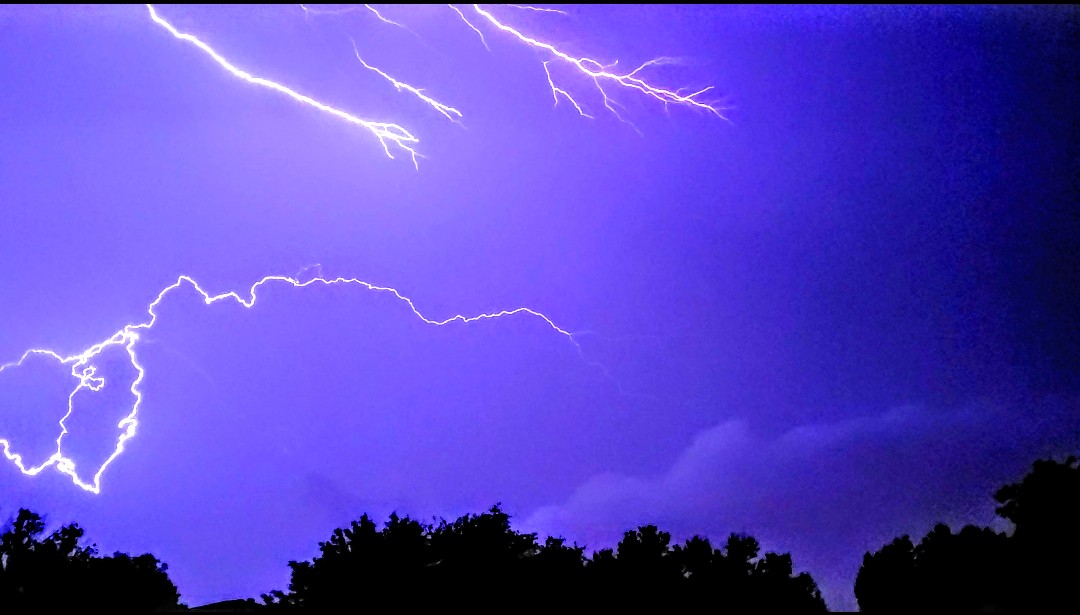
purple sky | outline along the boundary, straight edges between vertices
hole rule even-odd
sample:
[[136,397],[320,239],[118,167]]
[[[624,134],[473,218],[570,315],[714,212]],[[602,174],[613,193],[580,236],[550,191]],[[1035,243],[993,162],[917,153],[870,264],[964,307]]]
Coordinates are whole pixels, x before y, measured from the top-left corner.
[[[631,66],[660,55],[680,60],[649,75],[672,88],[714,85],[731,121],[622,93],[617,98],[642,135],[605,112],[593,85],[553,66],[554,76],[593,110],[593,121],[552,100],[538,53],[483,25],[490,53],[448,7],[385,7],[408,31],[381,23],[368,12],[308,17],[297,7],[160,7],[161,16],[212,45],[237,65],[364,117],[406,124],[421,139],[419,172],[405,157],[390,161],[370,134],[229,75],[202,53],[152,23],[144,6],[123,7],[0,7],[0,364],[35,346],[72,354],[145,317],[146,303],[183,273],[211,292],[242,291],[267,274],[295,275],[306,266],[399,289],[432,319],[530,306],[577,335],[581,348],[528,315],[439,328],[419,322],[401,301],[357,287],[265,287],[257,307],[202,306],[188,289],[169,296],[138,349],[147,373],[138,435],[104,474],[100,496],[85,493],[51,470],[29,479],[0,462],[0,518],[26,505],[57,523],[79,521],[102,549],[152,553],[164,560],[188,605],[256,594],[287,585],[289,559],[309,559],[331,530],[364,513],[451,517],[502,502],[519,529],[558,534],[595,548],[611,545],[625,529],[652,521],[682,537],[748,531],[813,574],[832,608],[854,608],[852,584],[863,553],[903,533],[923,534],[936,521],[990,523],[994,488],[1021,477],[1035,458],[1080,447],[1078,215],[1078,14],[1071,8],[572,7],[568,16],[492,8],[504,20],[574,51]],[[0,434],[32,458],[50,455],[70,380],[57,365],[34,361],[0,374]],[[131,394],[108,387],[76,404],[64,452],[90,467],[109,455]],[[370,62],[464,112],[464,127],[452,124],[357,64],[349,38]],[[121,353],[103,354],[99,373],[119,384],[133,377]]]

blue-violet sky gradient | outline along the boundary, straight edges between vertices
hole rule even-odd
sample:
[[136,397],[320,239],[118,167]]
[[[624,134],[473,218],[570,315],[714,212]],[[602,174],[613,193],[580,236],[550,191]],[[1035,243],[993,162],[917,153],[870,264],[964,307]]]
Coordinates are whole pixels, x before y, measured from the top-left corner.
[[[256,307],[203,306],[192,291],[171,294],[138,349],[147,372],[138,434],[104,475],[101,495],[87,494],[54,470],[30,478],[0,462],[0,518],[30,506],[55,524],[78,521],[102,550],[156,554],[191,605],[285,588],[289,559],[310,559],[331,530],[365,513],[452,517],[502,503],[518,529],[565,536],[592,549],[613,545],[627,528],[654,522],[678,537],[749,532],[816,577],[831,608],[855,608],[852,583],[863,555],[902,533],[926,533],[934,522],[992,524],[995,487],[1021,477],[1036,458],[1076,451],[1080,441],[1078,130],[1080,31],[1075,7],[910,7],[570,6],[565,15],[492,7],[503,20],[571,50],[631,67],[658,55],[678,59],[648,74],[664,86],[714,89],[731,121],[624,93],[615,95],[641,134],[604,111],[594,86],[553,65],[553,76],[593,111],[592,121],[552,98],[538,53],[480,23],[491,51],[445,6],[385,6],[381,12],[409,29],[382,24],[368,12],[307,16],[298,6],[160,7],[161,16],[212,45],[237,65],[365,117],[402,123],[421,138],[419,171],[405,157],[390,161],[369,133],[230,76],[199,50],[172,37],[137,6],[0,6],[0,364],[35,346],[72,354],[145,317],[146,303],[184,273],[212,292],[242,291],[267,274],[295,275],[307,267],[397,288],[433,319],[528,306],[575,332],[582,351],[538,319],[522,316],[438,328],[417,320],[400,301],[356,287],[266,287]],[[48,455],[68,393],[63,367],[34,362],[0,374],[0,433],[30,455]],[[64,449],[78,461],[96,464],[110,451],[131,393],[117,385],[75,407]],[[369,62],[462,110],[464,127],[453,124],[357,64],[350,37]],[[101,363],[107,380],[129,382],[133,371],[118,352]]]

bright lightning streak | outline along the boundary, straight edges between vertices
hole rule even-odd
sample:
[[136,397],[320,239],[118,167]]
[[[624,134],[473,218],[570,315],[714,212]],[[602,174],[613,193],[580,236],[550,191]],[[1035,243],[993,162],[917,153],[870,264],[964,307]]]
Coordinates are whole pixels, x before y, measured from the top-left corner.
[[376,16],[379,20],[385,23],[396,26],[401,28],[406,29],[404,25],[389,19],[380,14],[379,11],[370,5],[364,4],[363,6]]
[[[574,57],[556,48],[552,44],[535,39],[500,21],[491,13],[484,9],[480,5],[474,4],[473,9],[498,29],[511,35],[530,47],[548,52],[555,57],[570,65],[580,73],[590,78],[607,98],[603,84],[608,83],[621,87],[636,90],[665,104],[675,104],[692,107],[710,112],[725,120],[721,108],[699,101],[696,97],[712,89],[711,86],[689,95],[683,95],[678,92],[652,85],[636,75],[643,68],[668,61],[663,58],[647,62],[630,73],[624,74],[611,72],[601,63],[586,57]],[[548,72],[549,82],[555,89]]]
[[[0,439],[4,455],[24,474],[33,476],[52,466],[69,477],[76,486],[91,493],[100,494],[102,476],[106,469],[124,450],[125,443],[135,436],[138,425],[138,413],[144,397],[139,387],[147,372],[136,356],[136,346],[142,333],[153,328],[158,318],[157,308],[168,295],[185,285],[189,286],[201,296],[205,305],[231,300],[245,308],[251,308],[256,304],[258,288],[269,283],[284,283],[299,289],[314,285],[356,285],[371,291],[388,293],[405,304],[415,316],[425,323],[436,326],[444,326],[455,322],[468,323],[523,314],[540,319],[553,330],[569,340],[586,363],[602,370],[605,376],[611,376],[602,365],[585,360],[582,349],[571,332],[559,326],[549,317],[535,310],[524,307],[470,316],[456,315],[440,320],[427,317],[416,306],[412,300],[393,288],[375,285],[355,278],[338,277],[331,279],[317,277],[304,281],[292,277],[272,275],[264,277],[249,288],[246,298],[234,291],[213,295],[203,290],[193,278],[183,275],[160,292],[147,307],[148,320],[142,323],[126,325],[110,337],[89,347],[80,353],[66,357],[48,349],[32,349],[25,352],[17,361],[0,366],[0,373],[7,369],[20,366],[32,355],[45,355],[62,364],[70,364],[70,373],[79,381],[68,397],[67,411],[59,422],[62,431],[56,441],[57,451],[38,466],[27,466],[20,454],[14,453],[8,440]],[[104,386],[106,380],[95,376],[96,368],[90,363],[108,348],[121,346],[127,352],[130,363],[137,373],[129,388],[135,400],[130,411],[116,426],[122,430],[113,452],[96,471],[90,481],[83,481],[76,471],[75,461],[62,453],[62,439],[68,433],[65,422],[74,412],[74,398],[79,391],[86,389],[96,392]]]
[[385,17],[376,9],[372,5],[350,6],[341,7],[333,9],[314,9],[303,4],[298,5],[304,12],[306,16],[315,15],[339,15],[356,12],[364,9],[373,14],[379,21],[402,29],[417,37],[416,33],[404,25]]
[[[59,422],[61,428],[55,452],[39,465],[28,465],[20,454],[13,452],[10,440],[0,438],[4,456],[24,474],[34,476],[51,466],[68,476],[76,486],[93,493],[100,493],[102,475],[110,464],[124,451],[125,443],[135,436],[138,426],[138,414],[143,398],[140,386],[147,372],[135,354],[141,332],[151,329],[157,321],[156,309],[168,294],[187,284],[200,294],[207,305],[230,299],[246,308],[255,306],[258,287],[271,282],[287,283],[299,289],[317,283],[325,285],[348,284],[361,286],[372,291],[388,292],[407,304],[414,315],[428,324],[441,326],[456,322],[467,323],[524,313],[541,319],[556,332],[568,338],[585,361],[583,352],[572,333],[558,326],[544,314],[525,307],[467,317],[460,314],[440,321],[423,316],[411,300],[392,288],[378,286],[353,278],[326,279],[319,276],[305,281],[283,276],[267,276],[251,286],[246,299],[235,292],[210,295],[188,276],[180,276],[176,282],[162,290],[148,306],[149,321],[143,323],[127,325],[113,335],[77,354],[66,357],[48,349],[33,349],[26,352],[16,362],[0,365],[0,371],[19,366],[32,356],[45,356],[70,367],[70,373],[78,382],[68,397],[67,410]],[[106,350],[114,347],[123,348],[137,374],[128,387],[135,399],[130,411],[117,425],[121,431],[113,451],[88,482],[79,477],[74,460],[63,455],[62,442],[68,432],[65,422],[73,414],[75,397],[82,389],[97,393],[105,384],[105,379],[96,376],[97,367],[91,363]],[[637,75],[647,67],[670,63],[668,58],[653,59],[626,74],[612,72],[614,65],[606,66],[588,57],[574,57],[545,42],[535,39],[502,22],[478,5],[472,5],[475,11],[492,25],[530,47],[549,53],[553,58],[542,62],[556,105],[560,94],[567,99],[582,116],[592,118],[570,93],[555,84],[548,64],[559,59],[593,81],[603,98],[604,106],[620,120],[627,123],[614,108],[618,103],[608,95],[605,84],[635,90],[667,105],[675,104],[706,110],[724,119],[722,109],[698,100],[711,86],[687,95],[653,85]],[[272,80],[255,76],[237,67],[195,36],[181,32],[158,14],[153,5],[147,4],[150,18],[174,37],[197,47],[233,76],[249,83],[273,90],[303,104],[365,129],[378,139],[388,157],[394,159],[392,147],[409,153],[415,167],[420,154],[412,147],[420,141],[401,125],[366,120],[326,104]],[[366,63],[360,56],[354,42],[354,53],[364,67],[377,73],[401,91],[407,91],[452,121],[461,119],[461,111],[428,97],[421,89],[399,81],[383,71]],[[479,36],[484,46],[490,50],[484,35],[457,6],[450,4],[461,20]],[[406,27],[384,17],[371,5],[362,5],[381,21],[399,27]],[[350,8],[335,11],[317,11],[301,5],[306,14],[341,13],[360,9]],[[558,10],[519,5],[508,5],[521,10],[562,13]],[[610,379],[610,374],[603,365],[585,360],[587,364],[598,368]]]
[[181,32],[167,21],[160,17],[152,5],[147,5],[152,20],[166,30],[176,38],[192,44],[201,50],[232,75],[247,82],[276,91],[304,104],[363,128],[367,130],[378,139],[388,157],[394,159],[390,146],[394,146],[409,153],[416,168],[419,154],[412,146],[420,141],[404,128],[396,124],[366,120],[326,104],[269,79],[255,76],[238,68],[223,57],[208,45],[193,35]]
[[461,112],[454,108],[437,101],[424,94],[421,89],[415,87],[397,80],[383,71],[366,63],[361,57],[354,41],[352,41],[354,52],[358,61],[366,68],[378,74],[391,83],[399,92],[403,90],[408,91],[446,117],[453,122],[457,123],[462,116]]
[[564,15],[568,14],[564,11],[556,9],[536,7],[524,5],[505,5],[512,8],[513,8],[538,12],[542,12],[555,13]]
[[[641,130],[632,122],[624,118],[614,106],[623,106],[610,97],[604,89],[598,84],[594,83],[601,95],[605,108],[609,110],[619,121],[631,127],[640,136],[644,136]],[[550,71],[547,76],[550,84],[551,82]],[[546,65],[545,70],[547,71]]]
[[[591,119],[595,119],[592,116],[585,112],[573,97],[566,91],[556,86],[553,80],[548,67],[549,61],[543,61],[543,66],[549,85],[551,88],[556,107],[558,103],[558,95],[561,94],[571,103],[581,116]],[[605,94],[605,99],[607,98]]]
[[482,32],[468,20],[462,11],[453,4],[448,4],[447,6],[457,13],[462,21],[478,35],[482,43],[487,50],[491,51]]
[[[673,62],[670,58],[662,57],[647,61],[628,73],[611,72],[614,65],[606,66],[591,58],[571,56],[552,45],[529,36],[499,21],[493,14],[474,4],[473,9],[496,28],[513,36],[528,46],[548,52],[554,58],[541,62],[556,105],[561,94],[582,117],[593,118],[569,91],[556,85],[548,64],[556,60],[566,63],[591,80],[601,95],[604,106],[620,121],[627,124],[640,134],[640,130],[620,114],[614,105],[618,104],[605,89],[606,84],[636,90],[667,105],[676,104],[710,111],[719,117],[724,118],[720,108],[696,98],[711,90],[711,86],[687,95],[653,85],[638,75],[643,69]],[[378,139],[388,157],[394,159],[391,146],[408,152],[416,169],[420,155],[413,146],[420,140],[399,124],[366,120],[321,102],[274,81],[253,75],[235,66],[208,45],[193,35],[181,32],[160,16],[152,5],[146,4],[152,20],[177,38],[198,47],[232,75],[250,83],[271,89],[302,103],[366,129]],[[460,123],[462,112],[423,93],[421,89],[396,79],[384,71],[363,61],[353,40],[354,55],[364,67],[380,75],[398,90],[410,93],[451,121]],[[377,9],[367,4],[330,10],[312,9],[301,3],[300,8],[307,14],[337,14],[366,9],[381,21],[408,30],[406,26],[383,16]],[[477,34],[485,48],[490,49],[483,32],[469,20],[461,9],[452,4],[447,4],[464,23]],[[541,12],[565,13],[559,10],[520,5],[506,5],[511,8]]]
[[661,57],[647,61],[626,75],[628,77],[632,77],[642,70],[648,67],[675,63],[674,59],[666,57]]
[[356,12],[365,9],[376,16],[379,21],[408,30],[404,25],[384,17],[379,11],[369,4],[364,4],[360,6],[348,6],[331,9],[314,9],[300,3],[300,8],[308,15],[339,15]]
[[[313,9],[301,3],[299,6],[307,15],[337,15],[355,12],[361,9],[360,7],[350,6],[332,10],[318,9]],[[366,7],[368,5],[362,5]]]

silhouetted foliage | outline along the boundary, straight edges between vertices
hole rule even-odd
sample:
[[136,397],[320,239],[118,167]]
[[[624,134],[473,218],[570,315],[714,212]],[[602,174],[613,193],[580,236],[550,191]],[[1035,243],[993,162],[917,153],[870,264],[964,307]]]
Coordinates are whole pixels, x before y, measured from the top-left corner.
[[732,535],[727,542],[727,552],[713,548],[707,539],[695,536],[683,545],[671,546],[671,536],[651,524],[626,533],[615,550],[605,549],[586,559],[583,547],[567,545],[564,539],[549,537],[540,545],[535,534],[518,533],[511,528],[508,515],[496,506],[487,512],[429,525],[393,515],[381,530],[365,515],[347,529],[334,530],[330,540],[319,545],[320,554],[310,562],[289,562],[292,574],[288,592],[273,592],[262,597],[268,606],[283,608],[324,608],[362,605],[374,595],[401,608],[424,606],[480,608],[631,607],[683,607],[702,604],[820,612],[826,609],[819,592],[809,574],[793,574],[791,556],[770,553],[758,559],[759,544],[752,538]]
[[326,608],[355,601],[356,592],[362,589],[375,590],[383,594],[405,589],[407,584],[427,580],[426,568],[435,562],[429,539],[430,528],[420,522],[393,514],[381,531],[366,514],[346,529],[336,529],[329,540],[319,544],[320,555],[311,562],[289,562],[292,573],[288,594],[277,592],[269,596],[268,604],[301,605],[316,608]]
[[968,525],[955,535],[947,525],[939,524],[915,546],[907,536],[900,537],[875,554],[867,554],[856,580],[855,591],[862,611],[874,611],[943,609],[955,612],[1005,608],[1009,604],[1008,585],[1009,581],[1006,536],[988,529]]
[[1063,462],[1040,460],[1034,463],[1033,471],[1026,475],[1021,482],[1004,486],[995,493],[995,500],[1002,505],[996,509],[997,514],[1012,522],[1015,527],[1013,538],[1033,548],[1052,548],[1069,547],[1074,549],[1080,545],[1080,463],[1076,457],[1071,456]]
[[673,549],[673,558],[681,576],[686,577],[686,584],[680,587],[686,606],[714,603],[727,609],[737,611],[763,610],[770,612],[824,612],[826,608],[816,584],[808,573],[795,574],[790,554],[767,553],[759,558],[760,546],[754,537],[735,534],[730,534],[722,549],[713,547],[707,538],[694,537]]
[[1021,482],[1004,486],[996,492],[995,499],[1001,506],[996,509],[997,514],[1012,522],[1015,528],[1010,539],[1009,558],[1017,564],[1013,573],[1017,587],[1016,606],[1049,608],[1061,605],[1080,605],[1080,479],[1080,464],[1075,456],[1060,463],[1050,460],[1036,461],[1033,469]]
[[1076,585],[1080,575],[1080,470],[1076,458],[1070,457],[1065,462],[1036,461],[1033,469],[1021,482],[1004,486],[996,492],[995,498],[1001,505],[995,512],[1015,525],[1010,535],[968,525],[955,535],[945,524],[939,524],[915,546],[907,535],[898,538],[877,552],[866,553],[855,583],[855,593],[862,611],[989,610],[1022,610],[1080,604],[1080,593]]
[[[290,561],[291,577],[287,591],[274,591],[261,598],[222,601],[196,609],[234,611],[362,608],[376,603],[401,608],[653,610],[713,609],[740,612],[823,612],[826,608],[815,582],[807,572],[796,574],[790,554],[764,553],[754,537],[732,533],[720,549],[700,535],[674,545],[670,534],[650,524],[625,532],[617,546],[585,556],[585,549],[554,536],[539,544],[536,534],[513,531],[509,515],[496,505],[486,512],[428,524],[392,513],[380,529],[366,514],[346,528],[335,529],[311,562]],[[1080,462],[1073,456],[1063,461],[1039,460],[1020,482],[1002,487],[994,494],[997,514],[1014,525],[1010,534],[968,525],[957,533],[940,523],[916,544],[905,534],[865,557],[855,581],[855,594],[862,611],[960,611],[1049,609],[1080,605]],[[99,556],[95,546],[82,544],[84,530],[74,523],[46,534],[42,516],[22,508],[0,535],[0,610],[175,610],[184,608],[164,564],[149,554]]]
[[110,610],[141,611],[178,608],[179,595],[176,587],[167,576],[167,566],[148,554],[132,557],[122,553],[98,557],[96,547],[79,545],[85,532],[76,524],[66,525],[46,536],[43,517],[26,509],[20,509],[15,518],[0,536],[0,607],[12,610],[77,609],[105,608]]

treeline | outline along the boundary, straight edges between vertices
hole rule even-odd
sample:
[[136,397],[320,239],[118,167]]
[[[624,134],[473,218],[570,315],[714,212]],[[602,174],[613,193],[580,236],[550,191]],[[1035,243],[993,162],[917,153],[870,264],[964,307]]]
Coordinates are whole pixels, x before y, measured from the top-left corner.
[[81,546],[84,530],[76,524],[67,525],[47,535],[42,516],[22,508],[0,537],[0,612],[26,612],[58,609],[71,612],[100,608],[127,611],[176,608],[179,602],[179,593],[167,574],[167,566],[149,554],[132,557],[122,553],[100,556],[95,546]]
[[866,554],[855,581],[855,592],[861,611],[1036,611],[1080,608],[1080,467],[1075,457],[1069,457],[1065,462],[1037,461],[1033,469],[1021,482],[1004,486],[995,493],[997,515],[1012,523],[1011,535],[969,525],[954,534],[948,526],[940,523],[916,545],[905,534],[876,552]]
[[600,550],[587,559],[583,547],[568,545],[560,538],[548,538],[541,545],[534,534],[518,533],[511,528],[508,515],[496,506],[487,512],[429,525],[393,514],[381,529],[366,515],[347,528],[335,530],[329,541],[320,543],[320,554],[310,562],[290,562],[292,574],[288,592],[274,592],[262,598],[270,607],[326,609],[345,604],[360,604],[376,598],[404,607],[460,606],[484,609],[518,605],[547,608],[593,605],[600,607],[664,607],[710,603],[740,610],[763,608],[771,610],[825,612],[825,606],[814,580],[806,573],[794,574],[791,555],[761,554],[755,538],[731,534],[721,549],[713,546],[707,538],[696,537],[673,546],[670,535],[650,524],[626,533],[615,549]]
[[[720,547],[699,536],[674,545],[669,534],[650,524],[626,533],[616,547],[586,555],[585,548],[551,537],[539,543],[536,535],[512,530],[509,516],[498,505],[483,513],[430,523],[392,514],[381,527],[366,515],[345,528],[336,529],[311,561],[288,562],[292,576],[287,590],[212,606],[234,610],[317,610],[378,604],[399,607],[527,608],[701,608],[742,611],[822,612],[826,608],[816,584],[807,572],[796,573],[790,554],[763,553],[754,537],[732,533]],[[1022,610],[1080,605],[1080,467],[1072,456],[1063,462],[1039,461],[1021,482],[1004,486],[995,493],[998,514],[1014,526],[1009,534],[969,525],[956,533],[940,524],[916,544],[906,535],[866,555],[855,581],[855,593],[862,611],[937,611]],[[73,523],[46,535],[43,518],[23,508],[0,535],[0,610],[60,609],[177,610],[185,608],[164,564],[152,556],[99,555],[95,547],[82,545],[83,530]]]

